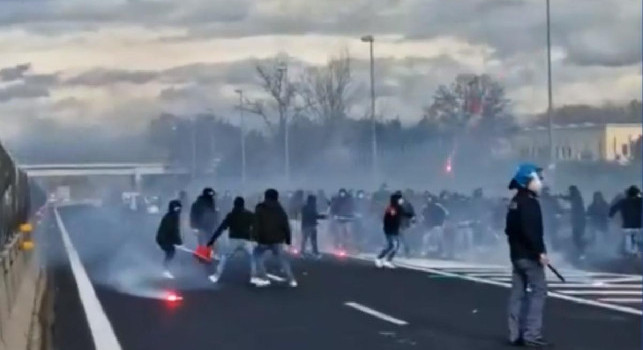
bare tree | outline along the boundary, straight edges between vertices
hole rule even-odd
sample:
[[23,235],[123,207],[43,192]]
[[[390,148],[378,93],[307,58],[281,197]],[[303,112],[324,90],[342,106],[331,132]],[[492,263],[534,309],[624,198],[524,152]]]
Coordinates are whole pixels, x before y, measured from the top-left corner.
[[[295,86],[288,80],[288,68],[286,60],[278,57],[273,60],[265,64],[259,64],[256,68],[258,76],[260,79],[262,89],[268,94],[269,99],[262,99],[251,101],[246,101],[246,109],[250,112],[261,116],[271,132],[275,133],[284,131],[289,111],[293,109],[295,93]],[[272,116],[275,111],[278,117],[278,124],[276,127]]]
[[354,99],[354,90],[352,85],[351,64],[351,58],[347,51],[345,51],[337,57],[329,59],[326,65],[321,67],[312,67],[306,70],[302,75],[300,83],[298,87],[298,92],[307,111],[322,121],[324,125],[331,126],[347,116],[350,106]]

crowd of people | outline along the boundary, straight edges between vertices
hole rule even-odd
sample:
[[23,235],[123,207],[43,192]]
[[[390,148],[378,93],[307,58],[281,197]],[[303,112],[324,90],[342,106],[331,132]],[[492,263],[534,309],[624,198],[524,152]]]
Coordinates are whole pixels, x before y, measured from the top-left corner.
[[[454,258],[487,247],[496,247],[505,240],[506,215],[510,198],[486,198],[482,189],[477,189],[469,196],[460,193],[444,191],[436,195],[430,192],[390,191],[384,185],[373,194],[361,190],[341,189],[330,197],[323,191],[289,191],[283,199],[275,189],[268,190],[261,196],[235,197],[227,190],[220,197],[212,188],[206,188],[191,205],[186,192],[181,192],[177,200],[171,201],[166,216],[179,217],[183,207],[190,205],[190,212],[181,220],[164,218],[159,231],[159,244],[166,253],[166,268],[173,257],[175,245],[182,245],[182,232],[194,231],[199,246],[212,247],[226,229],[229,233],[226,242],[216,245],[215,253],[219,261],[216,272],[209,277],[214,284],[219,280],[228,260],[235,252],[245,251],[250,258],[251,282],[256,285],[268,285],[263,260],[266,251],[270,251],[277,257],[292,286],[297,286],[282,247],[298,245],[293,251],[306,258],[320,258],[319,239],[320,234],[326,234],[336,252],[341,254],[378,253],[375,264],[379,267],[394,268],[392,261],[399,249],[406,257],[427,257]],[[620,254],[641,256],[641,191],[634,185],[608,203],[600,192],[596,192],[590,205],[586,207],[580,189],[571,185],[567,194],[553,195],[545,186],[539,195],[546,241],[551,250],[558,250],[577,260],[583,260],[591,247],[611,242],[620,247]],[[609,229],[612,216],[621,220],[621,235]],[[321,220],[327,223],[322,231],[318,228]],[[173,277],[167,267],[165,276]]]

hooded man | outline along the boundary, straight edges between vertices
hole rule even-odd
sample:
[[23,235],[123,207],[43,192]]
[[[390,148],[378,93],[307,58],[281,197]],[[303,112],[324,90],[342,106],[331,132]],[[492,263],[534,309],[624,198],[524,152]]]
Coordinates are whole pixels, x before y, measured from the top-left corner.
[[[512,283],[508,312],[509,338],[510,342],[515,345],[524,345],[530,347],[541,347],[549,345],[542,339],[542,326],[543,312],[547,291],[547,287],[544,268],[549,262],[543,236],[543,226],[542,215],[538,196],[543,187],[541,174],[542,169],[532,164],[522,164],[518,169],[509,186],[509,190],[518,190],[510,202],[506,218],[506,227],[505,232],[508,238],[511,261],[513,266]],[[531,292],[526,292],[529,285]]]
[[169,268],[170,262],[174,259],[176,245],[182,245],[182,241],[180,231],[181,222],[180,219],[180,215],[182,208],[181,202],[177,200],[173,200],[169,203],[167,212],[163,217],[157,231],[156,242],[163,251],[165,255],[163,264],[164,268],[164,275],[166,278],[173,279],[174,277]]
[[249,256],[250,262],[250,271],[251,283],[257,285],[265,284],[264,281],[256,277],[256,264],[252,252],[252,246],[251,242],[254,219],[253,213],[245,209],[245,200],[241,197],[235,197],[233,204],[233,208],[226,216],[207,243],[207,247],[212,247],[215,241],[220,237],[224,230],[228,229],[228,235],[229,239],[227,243],[221,250],[221,258],[218,264],[216,273],[212,274],[209,278],[213,283],[217,283],[224,271],[227,262],[236,252],[241,251],[245,252]]
[[317,240],[317,232],[318,220],[327,217],[319,213],[317,209],[317,198],[313,195],[308,195],[306,203],[301,209],[301,226],[303,238],[301,244],[301,253],[305,255],[306,245],[310,240],[312,248],[312,253],[315,258],[320,258],[321,256],[318,249]]
[[211,188],[205,188],[202,193],[191,206],[190,217],[190,224],[192,229],[196,230],[198,240],[198,244],[202,246],[207,244],[208,239],[217,226],[219,221],[217,209],[215,203],[215,191]]
[[257,205],[255,211],[255,218],[254,235],[257,245],[253,251],[253,255],[257,264],[257,270],[259,278],[263,281],[262,286],[270,284],[266,272],[263,259],[263,256],[266,251],[271,251],[279,261],[283,270],[286,274],[291,287],[297,287],[297,283],[295,279],[283,248],[284,244],[291,245],[291,231],[287,215],[283,207],[279,202],[279,193],[274,189],[267,189],[264,195],[264,201]]
[[395,266],[392,261],[399,248],[400,242],[399,238],[400,230],[405,214],[403,207],[404,201],[400,193],[397,192],[390,197],[389,204],[385,211],[383,219],[383,229],[386,239],[387,245],[376,258],[375,263],[376,267],[380,268],[384,267],[393,269]]
[[[625,237],[624,249],[626,253],[630,254],[635,253],[640,254],[642,249],[641,244],[641,233],[643,209],[643,200],[641,196],[641,190],[635,186],[631,186],[626,192],[626,196],[618,201],[610,208],[609,215],[610,218],[614,217],[617,213],[620,213],[622,220],[622,227]],[[639,246],[637,250],[637,245]]]

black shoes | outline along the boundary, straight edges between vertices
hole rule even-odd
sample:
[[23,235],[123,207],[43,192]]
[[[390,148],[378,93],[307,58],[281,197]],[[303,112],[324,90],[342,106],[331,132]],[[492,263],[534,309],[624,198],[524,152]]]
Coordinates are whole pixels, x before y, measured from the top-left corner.
[[524,345],[525,347],[538,348],[543,348],[551,346],[552,345],[543,339],[537,339],[535,340],[526,340],[524,341]]
[[538,348],[546,348],[551,346],[552,344],[549,343],[543,339],[529,340],[518,339],[509,343],[513,346],[519,347]]

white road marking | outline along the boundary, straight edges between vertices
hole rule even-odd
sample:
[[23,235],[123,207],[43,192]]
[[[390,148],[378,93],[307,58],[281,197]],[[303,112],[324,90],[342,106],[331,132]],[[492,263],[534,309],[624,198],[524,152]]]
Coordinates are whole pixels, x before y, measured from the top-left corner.
[[408,325],[408,322],[404,321],[383,313],[361,304],[354,302],[347,302],[343,304],[345,305],[370,315],[391,323],[401,326]]
[[[396,261],[396,266],[414,270],[428,272],[437,275],[456,278],[473,282],[509,288],[512,286],[508,283],[493,280],[474,277],[445,271],[438,269],[423,266],[411,265],[402,262]],[[580,304],[593,306],[602,308],[636,315],[643,316],[643,311],[636,308],[618,305],[613,305],[602,302],[580,298],[556,292],[549,291],[548,296]],[[372,261],[372,259],[364,257],[352,257],[355,259],[365,261]]]
[[267,276],[268,278],[278,282],[284,282],[287,280],[283,278],[282,277],[271,274],[267,274]]
[[601,280],[600,282],[605,283],[612,283],[631,282],[639,282],[643,281],[643,276],[628,276],[630,277],[625,277]]
[[643,291],[635,291],[613,290],[572,290],[570,291],[559,291],[559,293],[570,295],[610,295],[619,296],[617,295],[626,296],[639,296],[643,295]]
[[610,289],[641,289],[643,285],[639,284],[606,284],[594,282],[594,283],[585,284],[573,283],[548,283],[548,287],[553,288],[568,289],[572,288],[587,289],[592,288],[597,289],[601,288]]
[[641,298],[602,298],[598,301],[614,303],[635,304],[641,304],[643,301]]
[[57,209],[53,210],[61,233],[63,244],[68,255],[71,268],[74,276],[81,301],[92,336],[94,344],[96,350],[122,350],[121,346],[119,342],[100,302],[78,254],[70,238]]

